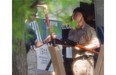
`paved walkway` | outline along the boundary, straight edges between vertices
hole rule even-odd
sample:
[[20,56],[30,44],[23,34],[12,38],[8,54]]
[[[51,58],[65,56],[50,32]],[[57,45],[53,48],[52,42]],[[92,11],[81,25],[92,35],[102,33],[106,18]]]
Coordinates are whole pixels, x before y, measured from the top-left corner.
[[27,58],[28,70],[28,75],[37,75],[37,60],[36,51],[32,49],[28,51],[30,52],[27,53]]
[[28,71],[28,75],[52,75],[51,72],[47,71],[39,70],[37,68],[37,60],[36,51],[32,49],[28,51],[30,52],[27,53],[27,57]]

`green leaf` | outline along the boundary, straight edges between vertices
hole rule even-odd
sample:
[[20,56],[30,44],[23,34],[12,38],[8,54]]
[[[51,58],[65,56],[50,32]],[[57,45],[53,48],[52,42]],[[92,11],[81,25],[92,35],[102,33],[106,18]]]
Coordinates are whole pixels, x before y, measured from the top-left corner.
[[70,27],[74,29],[78,27],[78,26],[77,22],[73,20],[73,22],[72,20],[69,24]]

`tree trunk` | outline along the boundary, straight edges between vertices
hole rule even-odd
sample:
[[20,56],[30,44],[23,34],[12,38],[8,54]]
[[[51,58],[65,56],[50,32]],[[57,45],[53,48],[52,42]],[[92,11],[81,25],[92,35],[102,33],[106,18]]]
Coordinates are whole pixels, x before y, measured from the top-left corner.
[[12,75],[27,75],[27,57],[24,41],[24,37],[25,25],[25,21],[24,23],[26,16],[27,12],[30,8],[30,3],[31,5],[32,0],[12,0],[13,5],[12,9],[13,8],[12,14],[13,20],[12,19],[13,23],[13,24],[12,28],[13,26],[12,30],[13,28],[12,33],[13,33],[12,38],[13,36],[12,40],[13,42],[12,41],[13,46],[11,47],[13,47],[12,54]]
[[25,46],[23,42],[21,40],[19,43],[18,41],[18,46],[14,52],[13,50],[12,57],[12,75],[27,75],[27,66],[26,53]]

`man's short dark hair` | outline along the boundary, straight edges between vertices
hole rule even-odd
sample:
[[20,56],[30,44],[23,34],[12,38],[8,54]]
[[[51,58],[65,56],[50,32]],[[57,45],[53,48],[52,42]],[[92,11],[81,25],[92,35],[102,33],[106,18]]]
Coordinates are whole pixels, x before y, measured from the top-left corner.
[[86,13],[84,9],[85,8],[78,7],[73,10],[73,14],[78,12],[82,13],[82,14],[84,18],[85,21],[86,19]]

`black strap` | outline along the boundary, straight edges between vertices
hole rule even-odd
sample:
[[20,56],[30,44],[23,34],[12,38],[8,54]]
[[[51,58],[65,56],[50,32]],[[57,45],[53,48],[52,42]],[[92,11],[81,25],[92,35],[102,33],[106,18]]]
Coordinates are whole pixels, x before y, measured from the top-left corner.
[[79,59],[88,59],[89,57],[93,57],[93,55],[85,55],[75,58],[73,58],[73,61],[75,61]]
[[50,58],[50,60],[48,64],[49,65],[47,65],[45,70],[48,71],[52,62]]

